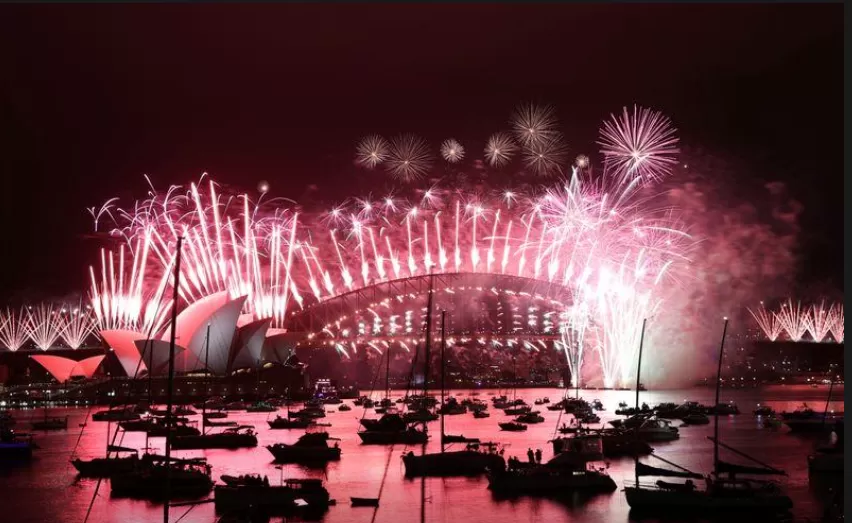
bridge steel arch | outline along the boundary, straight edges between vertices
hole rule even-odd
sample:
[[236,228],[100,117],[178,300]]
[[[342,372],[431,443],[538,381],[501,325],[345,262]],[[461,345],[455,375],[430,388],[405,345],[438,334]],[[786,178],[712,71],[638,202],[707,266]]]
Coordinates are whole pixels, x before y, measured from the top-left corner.
[[[428,293],[430,274],[424,274],[403,278],[383,281],[340,294],[292,313],[287,322],[286,329],[290,332],[316,332],[321,330],[327,325],[352,312],[390,298],[403,295],[422,295]],[[572,290],[563,284],[521,276],[496,273],[472,272],[434,273],[435,289],[464,286],[480,287],[484,290],[494,287],[511,290],[520,294],[525,294],[568,303],[572,302]]]

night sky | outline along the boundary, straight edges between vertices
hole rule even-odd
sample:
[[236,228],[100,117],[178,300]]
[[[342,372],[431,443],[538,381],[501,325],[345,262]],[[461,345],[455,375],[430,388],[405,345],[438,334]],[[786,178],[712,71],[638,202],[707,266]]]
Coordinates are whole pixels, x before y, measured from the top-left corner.
[[800,285],[829,281],[842,288],[843,5],[612,5],[584,6],[567,4],[533,7],[501,5],[433,6],[273,5],[251,6],[200,5],[0,6],[0,170],[3,179],[1,299],[56,297],[87,288],[87,266],[96,260],[99,241],[90,237],[93,222],[85,209],[120,195],[125,203],[146,195],[145,173],[161,188],[195,180],[205,170],[221,182],[252,190],[260,179],[270,181],[273,194],[299,199],[310,183],[318,184],[320,197],[334,199],[367,193],[352,162],[355,142],[367,133],[415,132],[434,143],[449,136],[478,143],[505,126],[514,105],[527,99],[556,105],[571,152],[596,156],[594,143],[601,120],[633,102],[663,111],[675,121],[683,146],[698,146],[736,162],[743,177],[785,181],[804,206]]

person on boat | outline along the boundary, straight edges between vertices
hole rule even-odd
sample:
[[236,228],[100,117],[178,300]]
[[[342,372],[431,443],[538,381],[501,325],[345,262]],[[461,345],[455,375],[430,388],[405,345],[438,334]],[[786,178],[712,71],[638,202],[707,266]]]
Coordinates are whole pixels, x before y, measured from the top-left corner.
[[535,457],[534,453],[531,448],[528,448],[527,454],[528,458],[528,461],[531,463],[535,463]]
[[540,464],[542,460],[542,451],[541,449],[537,449],[535,452],[535,459],[536,463]]
[[518,464],[519,460],[515,457],[513,456],[509,458],[508,463],[508,468],[511,472],[512,471],[518,468]]
[[646,402],[645,404],[643,401],[641,408],[642,411],[648,411],[649,409],[649,407]]
[[264,475],[263,481],[263,485],[266,487],[268,487],[270,486],[268,478],[268,476]]
[[334,447],[336,449],[340,448],[339,447],[339,442],[335,442]]

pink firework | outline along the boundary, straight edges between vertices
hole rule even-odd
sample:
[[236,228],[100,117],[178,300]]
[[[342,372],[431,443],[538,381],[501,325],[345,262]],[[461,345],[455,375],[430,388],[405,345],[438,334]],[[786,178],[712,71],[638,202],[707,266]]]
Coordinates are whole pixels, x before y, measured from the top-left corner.
[[607,166],[624,179],[640,178],[644,181],[653,181],[668,175],[676,161],[678,139],[669,119],[660,113],[652,110],[634,106],[632,114],[625,107],[620,118],[614,115],[603,126],[600,131],[599,144]]
[[817,305],[812,305],[808,322],[807,329],[814,342],[821,342],[825,340],[829,334],[834,321],[833,316],[833,307],[825,308],[825,301]]
[[832,336],[837,343],[844,343],[844,308],[843,304],[837,304],[831,307],[831,312],[832,320],[830,329]]
[[59,315],[60,329],[60,335],[64,342],[72,349],[76,349],[82,346],[93,334],[97,324],[91,309],[81,303],[73,308],[67,307],[61,310]]
[[782,303],[778,316],[780,322],[790,340],[797,342],[802,340],[803,336],[808,330],[810,322],[809,309],[801,307],[801,302],[797,302],[794,306],[792,300],[788,300],[786,303]]
[[9,351],[16,351],[22,347],[26,342],[28,338],[28,316],[23,308],[18,312],[7,308],[5,312],[0,312],[0,341]]
[[28,336],[35,344],[40,349],[45,351],[52,347],[60,336],[62,328],[62,320],[60,316],[60,312],[51,304],[41,304],[37,306],[27,308],[27,328]]
[[760,308],[755,311],[751,309],[748,309],[751,314],[766,337],[771,341],[776,341],[783,330],[782,324],[778,317],[775,313],[766,310],[762,302]]

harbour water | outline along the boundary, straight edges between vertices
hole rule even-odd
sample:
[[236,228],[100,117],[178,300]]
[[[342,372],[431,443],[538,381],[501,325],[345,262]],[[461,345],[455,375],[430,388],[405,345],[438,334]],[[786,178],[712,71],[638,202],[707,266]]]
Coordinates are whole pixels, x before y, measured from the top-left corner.
[[[304,430],[269,430],[266,420],[276,414],[232,412],[228,419],[256,426],[260,445],[254,449],[177,451],[172,454],[179,457],[205,456],[212,466],[215,480],[224,474],[260,473],[276,484],[280,477],[321,477],[338,505],[331,507],[322,520],[328,523],[396,523],[420,520],[421,480],[405,479],[401,456],[410,450],[419,453],[421,447],[362,445],[356,434],[364,409],[356,406],[350,412],[337,412],[338,405],[326,406],[329,435],[340,439],[342,459],[318,470],[290,464],[276,470],[265,444],[294,442]],[[90,522],[119,523],[162,521],[162,505],[136,500],[110,498],[109,480],[78,479],[69,461],[75,448],[81,458],[102,456],[107,441],[106,422],[91,422],[80,428],[89,409],[51,409],[49,415],[70,416],[67,431],[38,433],[36,457],[27,465],[0,469],[1,520],[20,523],[41,522],[84,522],[91,503]],[[757,404],[772,406],[777,412],[794,410],[804,402],[816,410],[824,409],[828,387],[778,386],[755,389],[722,390],[722,402],[733,401],[740,407],[741,415],[720,416],[720,440],[749,455],[788,472],[779,482],[793,501],[795,521],[819,521],[834,489],[842,488],[842,477],[828,482],[809,479],[806,459],[816,445],[827,442],[827,437],[791,435],[786,427],[772,430],[751,414]],[[609,472],[620,488],[616,492],[588,497],[575,496],[565,499],[520,498],[512,500],[496,500],[488,489],[486,478],[427,478],[426,483],[426,520],[433,523],[602,522],[633,521],[621,487],[634,480],[632,458],[610,459]],[[512,418],[490,407],[491,418],[474,419],[471,413],[446,417],[446,432],[505,444],[505,455],[525,459],[527,449],[542,449],[545,462],[553,455],[548,440],[553,439],[560,413],[538,407],[546,422],[529,426],[527,432],[500,432],[497,423]],[[712,424],[680,428],[680,440],[655,444],[655,453],[692,470],[708,473],[712,467]],[[714,390],[706,388],[641,392],[640,401],[653,405],[662,402],[696,401],[712,405]],[[603,424],[614,417],[619,401],[634,405],[634,391],[579,391],[586,400],[600,399],[606,410],[600,414]],[[172,507],[171,521],[213,523],[216,519],[212,503],[193,507]],[[518,389],[517,396],[532,405],[535,399],[545,397],[557,402],[565,392],[557,389]],[[17,431],[29,430],[29,420],[43,418],[43,411],[16,411]],[[380,508],[350,507],[349,497],[381,497]],[[128,433],[118,440],[122,446],[145,447],[144,433]],[[431,437],[427,451],[439,450],[439,421],[429,423]],[[842,389],[836,387],[830,409],[843,410]],[[497,391],[476,391],[479,399],[487,402]],[[153,438],[150,444],[162,453],[164,438]],[[722,458],[734,462],[743,460],[722,450]],[[450,391],[461,400],[473,391]],[[651,456],[641,461],[659,465]],[[369,410],[367,417],[378,417]]]

